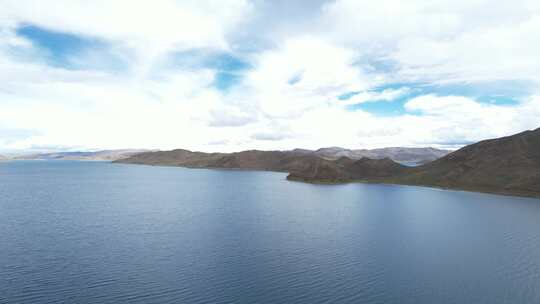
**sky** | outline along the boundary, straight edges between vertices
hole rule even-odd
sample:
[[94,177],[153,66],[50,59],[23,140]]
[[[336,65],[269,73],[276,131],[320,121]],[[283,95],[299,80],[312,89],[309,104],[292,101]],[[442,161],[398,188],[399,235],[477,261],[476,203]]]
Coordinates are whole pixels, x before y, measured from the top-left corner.
[[540,127],[540,0],[407,0],[296,0],[199,0],[195,1],[163,0],[148,1],[120,0],[56,0],[52,1],[0,0],[0,154],[26,151],[60,151],[134,148],[163,150],[181,148],[203,151],[278,150],[338,146],[355,149],[398,146],[456,148],[484,139],[504,136]]

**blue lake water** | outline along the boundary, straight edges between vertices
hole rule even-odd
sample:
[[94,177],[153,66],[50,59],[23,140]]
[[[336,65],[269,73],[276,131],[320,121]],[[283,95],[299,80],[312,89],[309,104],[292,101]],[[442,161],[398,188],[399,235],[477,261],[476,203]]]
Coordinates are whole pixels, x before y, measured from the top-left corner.
[[287,182],[283,173],[192,169],[125,165],[95,162],[43,161],[0,162],[0,303],[341,303],[487,303],[540,303],[540,200],[402,186],[353,184],[330,186]]

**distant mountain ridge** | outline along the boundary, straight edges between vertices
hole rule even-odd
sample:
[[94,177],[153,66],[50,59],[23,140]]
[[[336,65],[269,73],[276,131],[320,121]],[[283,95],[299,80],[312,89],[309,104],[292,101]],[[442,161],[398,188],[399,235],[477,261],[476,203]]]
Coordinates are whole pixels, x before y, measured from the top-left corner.
[[45,153],[41,153],[18,156],[12,159],[25,160],[78,160],[101,161],[113,161],[121,159],[130,157],[140,153],[149,152],[149,150],[135,149],[119,149],[121,150],[116,150],[86,151],[62,152]]
[[[288,151],[262,151],[254,150],[232,153],[208,153],[180,150],[141,153],[115,162],[120,163],[177,166],[200,168],[219,168],[265,170],[289,172],[287,179],[307,182],[324,183],[363,182],[414,185],[515,195],[540,197],[540,128],[533,131],[527,131],[507,137],[483,141],[465,147],[449,154],[433,148],[390,148],[370,150],[349,150],[335,147],[319,149],[315,151],[299,149]],[[440,158],[416,167],[406,166],[397,162],[399,160],[404,163],[412,160],[426,162],[426,156],[435,157],[440,154],[445,154]]]
[[416,163],[418,162],[423,163],[431,161],[441,156],[448,154],[451,151],[428,148],[389,148],[369,150],[350,150],[342,148],[333,147],[331,148],[324,148],[317,150],[296,149],[287,151],[266,151],[252,150],[230,153],[213,153],[197,152],[181,149],[166,151],[151,152],[138,154],[121,161],[125,163],[137,163],[155,165],[163,165],[193,167],[204,168],[204,167],[223,168],[250,169],[281,171],[289,171],[298,167],[292,164],[300,160],[311,160],[320,159],[331,163],[339,159],[344,157],[357,160],[367,157],[375,159],[379,159],[390,158],[398,162]]
[[380,159],[389,158],[396,162],[411,165],[419,165],[433,161],[446,155],[453,151],[433,148],[416,148],[394,147],[374,149],[361,149],[353,150],[336,147],[330,147],[326,148],[322,148],[314,151],[308,150],[292,150],[300,153],[313,154],[326,159],[335,160],[342,157],[346,157],[357,160],[363,158]]

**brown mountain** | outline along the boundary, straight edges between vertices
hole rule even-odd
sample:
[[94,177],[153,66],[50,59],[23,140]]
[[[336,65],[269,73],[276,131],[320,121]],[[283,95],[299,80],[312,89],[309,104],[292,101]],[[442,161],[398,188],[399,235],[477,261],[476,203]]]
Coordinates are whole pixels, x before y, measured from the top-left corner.
[[194,168],[217,168],[236,169],[259,170],[288,172],[292,170],[304,170],[309,166],[315,164],[332,164],[334,162],[311,155],[307,155],[290,151],[266,151],[252,150],[233,153],[212,153],[194,152],[181,149],[177,150],[141,153],[128,158],[116,161],[116,163],[142,164],[151,165],[180,166]]
[[533,131],[527,131],[511,136],[483,141],[465,147],[433,162],[422,166],[410,169],[406,175],[396,177],[394,182],[406,184],[434,186],[448,188],[487,192],[533,196],[540,196],[540,128]]
[[355,162],[349,159],[341,159],[336,162],[335,166],[340,168],[341,175],[332,174],[325,176],[324,171],[318,171],[315,167],[305,171],[293,171],[287,178],[311,182],[330,182],[357,181],[390,183],[439,187],[444,188],[514,195],[533,196],[540,197],[540,129],[532,131],[527,131],[512,136],[482,141],[465,147],[430,163],[416,167],[406,167],[398,164],[389,159],[377,160],[363,159]]
[[362,179],[384,178],[396,175],[407,168],[394,162],[388,158],[377,160],[365,158],[358,160],[342,157],[336,160],[330,160],[308,153],[300,153],[296,150],[290,151],[264,151],[252,150],[234,153],[212,153],[194,152],[181,149],[176,150],[142,153],[115,162],[119,163],[176,166],[195,168],[216,168],[239,169],[291,172],[289,179],[293,179],[314,182],[329,182],[334,183]]
[[419,164],[429,162],[448,154],[451,151],[431,148],[389,148],[366,150],[352,150],[336,147],[329,147],[316,150],[296,149],[289,151],[262,151],[254,150],[232,153],[212,153],[194,152],[187,150],[181,149],[170,151],[165,151],[142,153],[131,157],[121,162],[155,165],[185,166],[188,167],[206,167],[252,169],[283,171],[288,171],[292,168],[287,163],[294,159],[314,159],[321,158],[330,161],[335,161],[344,157],[354,160],[358,160],[363,158],[380,159],[388,158],[400,163],[413,164]]
[[[309,182],[339,183],[355,181],[364,182],[389,183],[428,186],[475,191],[540,197],[540,129],[502,138],[483,141],[463,148],[422,166],[410,167],[400,164],[389,158],[375,159],[365,158],[355,159],[345,156],[334,158],[323,157],[308,150],[276,151],[261,151],[253,150],[234,153],[206,153],[181,150],[142,153],[115,162],[121,163],[178,166],[200,168],[219,168],[263,170],[289,172],[288,179]],[[332,148],[331,153],[338,152],[340,148]],[[328,149],[324,153],[330,153]]]
[[286,179],[293,180],[311,182],[337,183],[354,181],[381,182],[386,179],[402,174],[408,171],[409,167],[399,164],[388,158],[380,159],[375,159],[363,158],[359,160],[355,160],[345,157],[341,157],[340,159],[322,164],[313,162],[301,170],[292,170]]

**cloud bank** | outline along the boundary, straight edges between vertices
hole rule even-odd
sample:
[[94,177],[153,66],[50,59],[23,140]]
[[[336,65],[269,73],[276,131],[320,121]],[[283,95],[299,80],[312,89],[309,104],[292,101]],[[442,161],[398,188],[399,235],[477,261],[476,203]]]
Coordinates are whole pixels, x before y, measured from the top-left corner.
[[186,148],[205,151],[236,151],[246,149],[282,149],[339,146],[358,148],[393,146],[430,146],[455,148],[471,142],[540,127],[540,60],[540,3],[526,0],[492,2],[483,0],[465,1],[365,1],[361,0],[309,1],[169,1],[22,1],[0,0],[0,151],[20,151],[42,146],[84,149],[147,148],[152,149]]

